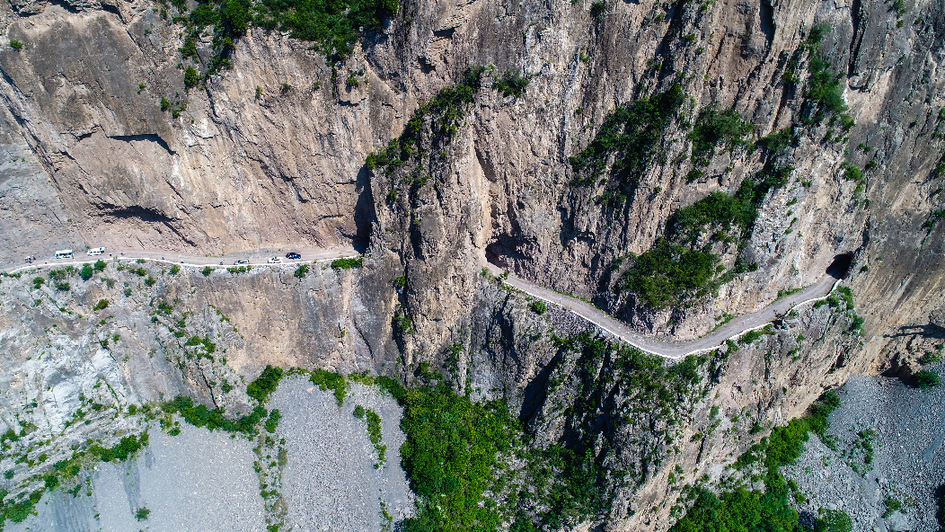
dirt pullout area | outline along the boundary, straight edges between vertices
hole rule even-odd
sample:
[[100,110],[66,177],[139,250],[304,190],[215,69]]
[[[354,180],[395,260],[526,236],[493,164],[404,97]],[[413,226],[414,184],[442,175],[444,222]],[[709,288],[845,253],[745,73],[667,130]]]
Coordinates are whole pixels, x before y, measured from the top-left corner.
[[[784,469],[787,478],[795,481],[807,500],[798,505],[803,517],[816,516],[819,509],[841,509],[849,515],[856,531],[912,530],[918,532],[937,532],[935,491],[945,480],[945,385],[923,390],[908,387],[897,378],[852,376],[840,391],[841,406],[829,416],[828,445],[813,436],[803,454],[795,464]],[[927,368],[941,375],[945,374],[945,365],[939,363]]]
[[[268,403],[269,409],[279,409],[282,416],[276,433],[286,441],[287,462],[282,471],[282,493],[287,505],[286,530],[357,532],[368,530],[391,530],[394,524],[413,515],[414,503],[404,472],[401,467],[399,449],[406,439],[398,426],[403,412],[396,400],[375,388],[355,383],[350,386],[340,408],[333,393],[320,390],[307,379],[299,377],[284,378]],[[375,412],[380,418],[382,445],[386,446],[384,464],[379,466],[378,453],[368,436],[368,422],[353,415],[357,406]]]
[[172,437],[155,427],[151,428],[149,445],[139,457],[126,463],[98,463],[94,472],[74,495],[61,488],[46,493],[37,506],[37,514],[18,524],[7,523],[5,531],[61,531],[174,530],[178,531],[237,530],[265,530],[264,511],[253,466],[255,457],[251,442],[243,438],[232,438],[225,432],[211,432],[182,423],[180,435]]

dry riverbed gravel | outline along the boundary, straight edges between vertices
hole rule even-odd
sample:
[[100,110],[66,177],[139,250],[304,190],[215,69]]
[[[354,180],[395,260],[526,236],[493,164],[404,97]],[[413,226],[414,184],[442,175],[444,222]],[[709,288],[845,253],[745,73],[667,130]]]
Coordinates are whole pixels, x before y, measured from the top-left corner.
[[[841,406],[830,415],[829,441],[833,440],[832,449],[812,435],[805,451],[795,464],[783,469],[787,478],[795,481],[808,501],[798,505],[801,515],[809,520],[821,509],[842,509],[852,518],[854,531],[897,531],[937,532],[935,490],[945,482],[945,385],[923,390],[909,387],[896,378],[854,376],[840,389]],[[945,365],[939,363],[929,368],[945,378]],[[887,504],[887,499],[894,508],[898,502],[902,506],[895,512]],[[872,447],[872,460],[866,459]]]
[[[181,420],[179,436],[171,436],[151,423],[149,445],[135,458],[125,463],[98,463],[81,471],[77,494],[67,492],[75,483],[47,492],[37,506],[37,514],[20,523],[7,523],[5,530],[10,532],[43,531],[91,532],[96,531],[266,531],[266,511],[254,462],[260,459],[254,452],[255,442],[223,432],[194,427]],[[285,377],[267,405],[269,409],[279,408],[282,417],[274,435],[285,440],[286,458],[281,469],[281,493],[287,510],[282,531],[317,531],[350,532],[393,530],[399,522],[413,514],[414,498],[400,464],[399,450],[405,439],[399,427],[402,410],[394,399],[375,387],[352,383],[341,408],[331,391],[322,391],[305,377]],[[357,404],[380,415],[382,442],[386,447],[385,463],[379,463],[377,451],[368,436],[367,423],[352,414]],[[146,509],[146,518],[136,518],[140,509]]]

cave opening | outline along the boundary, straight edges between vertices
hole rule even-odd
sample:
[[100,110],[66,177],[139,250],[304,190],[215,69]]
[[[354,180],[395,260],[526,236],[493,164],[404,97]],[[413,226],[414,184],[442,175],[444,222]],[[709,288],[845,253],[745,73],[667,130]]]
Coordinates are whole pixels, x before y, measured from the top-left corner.
[[826,271],[827,274],[837,279],[842,279],[846,278],[852,265],[853,259],[853,255],[849,253],[843,253],[835,256],[834,260],[832,262],[828,267]]

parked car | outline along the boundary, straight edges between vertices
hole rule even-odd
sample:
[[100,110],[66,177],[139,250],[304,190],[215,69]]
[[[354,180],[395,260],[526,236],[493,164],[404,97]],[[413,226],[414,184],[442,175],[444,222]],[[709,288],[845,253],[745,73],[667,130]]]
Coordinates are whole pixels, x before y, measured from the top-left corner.
[[249,264],[249,261],[245,259],[239,259],[234,262],[235,265],[244,265]]
[[301,259],[301,255],[298,253],[294,252],[290,252],[285,255],[286,258],[290,260],[294,260]]
[[273,257],[268,260],[268,263],[273,264],[281,263],[282,261],[282,259],[280,257],[276,256],[277,257]]
[[56,252],[55,257],[57,259],[72,259],[73,257],[73,250],[69,249],[65,249],[67,250],[60,250]]
[[105,251],[105,247],[100,247],[96,248],[93,248],[88,250],[87,255],[92,256],[102,255]]

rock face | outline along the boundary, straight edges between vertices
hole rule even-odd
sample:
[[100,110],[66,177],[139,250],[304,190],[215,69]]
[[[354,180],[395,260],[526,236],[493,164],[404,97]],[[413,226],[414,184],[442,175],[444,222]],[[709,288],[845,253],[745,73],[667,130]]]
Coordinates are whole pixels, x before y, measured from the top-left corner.
[[[228,372],[250,378],[266,363],[382,373],[408,378],[416,362],[446,363],[448,346],[463,344],[459,366],[482,396],[503,395],[529,419],[542,408],[541,375],[552,371],[550,340],[535,340],[525,301],[481,276],[483,256],[543,285],[586,298],[646,333],[683,339],[707,333],[724,315],[757,311],[786,290],[812,284],[843,254],[854,261],[847,279],[863,322],[861,337],[821,309],[811,309],[786,327],[817,341],[788,357],[797,334],[779,333],[765,348],[785,355],[775,363],[750,348],[729,359],[721,392],[727,409],[754,408],[757,419],[777,422],[800,413],[829,384],[841,383],[850,371],[871,372],[909,363],[928,346],[927,315],[940,306],[944,226],[939,222],[943,181],[945,5],[931,1],[907,3],[900,13],[879,0],[827,3],[806,0],[750,5],[736,2],[584,3],[405,2],[383,33],[369,36],[345,62],[331,66],[305,43],[255,27],[236,44],[231,69],[211,76],[205,86],[184,88],[181,31],[150,2],[48,2],[35,0],[0,4],[0,31],[24,47],[0,46],[0,241],[7,266],[23,255],[47,256],[56,249],[100,246],[209,253],[305,243],[311,248],[350,242],[367,251],[364,270],[348,277],[330,269],[299,283],[288,270],[237,278],[190,275],[166,280],[162,297],[207,310],[210,305],[241,323],[228,346]],[[693,305],[657,311],[613,287],[632,257],[652,248],[674,212],[716,191],[731,193],[772,166],[788,169],[784,184],[766,193],[744,247],[705,240],[727,270],[742,262],[756,264]],[[615,108],[671,89],[676,83],[685,96],[677,117],[659,135],[659,152],[633,176],[635,186],[616,207],[602,199],[610,188],[599,179],[580,187],[571,158],[587,148]],[[388,173],[365,166],[366,157],[401,134],[414,113],[473,66],[492,65],[449,136],[432,135],[429,114],[421,123],[424,158]],[[795,140],[776,154],[746,146],[710,149],[703,164],[694,163],[692,125],[713,103],[750,121],[752,140],[793,127]],[[141,343],[133,368],[150,368],[123,393],[151,396],[185,391],[211,402],[231,400],[215,394],[196,364],[181,375],[142,356],[159,344]],[[648,511],[667,485],[667,467],[653,466],[633,493],[635,513],[619,508],[611,518],[613,529],[663,528],[670,504]],[[852,127],[811,101],[812,27],[827,23],[817,49],[843,94]],[[718,437],[704,445],[686,438],[677,463],[702,472],[751,443]],[[111,357],[94,346],[88,323],[53,343],[64,365],[77,348],[104,363]],[[137,317],[123,338],[165,338],[170,317],[157,314],[155,323]],[[25,358],[29,339],[49,334],[39,320],[4,340]],[[529,77],[524,93],[518,97],[493,87],[505,72]],[[688,405],[685,415],[703,421],[709,402]],[[62,422],[71,405],[50,409],[51,426]],[[196,46],[204,65],[211,54],[209,35]],[[225,333],[210,314],[203,330]],[[561,331],[583,328],[559,315]],[[24,291],[15,306],[27,310],[31,297]],[[89,288],[87,307],[105,289]],[[129,311],[152,302],[143,298],[129,303]],[[57,380],[75,388],[76,376]]]

